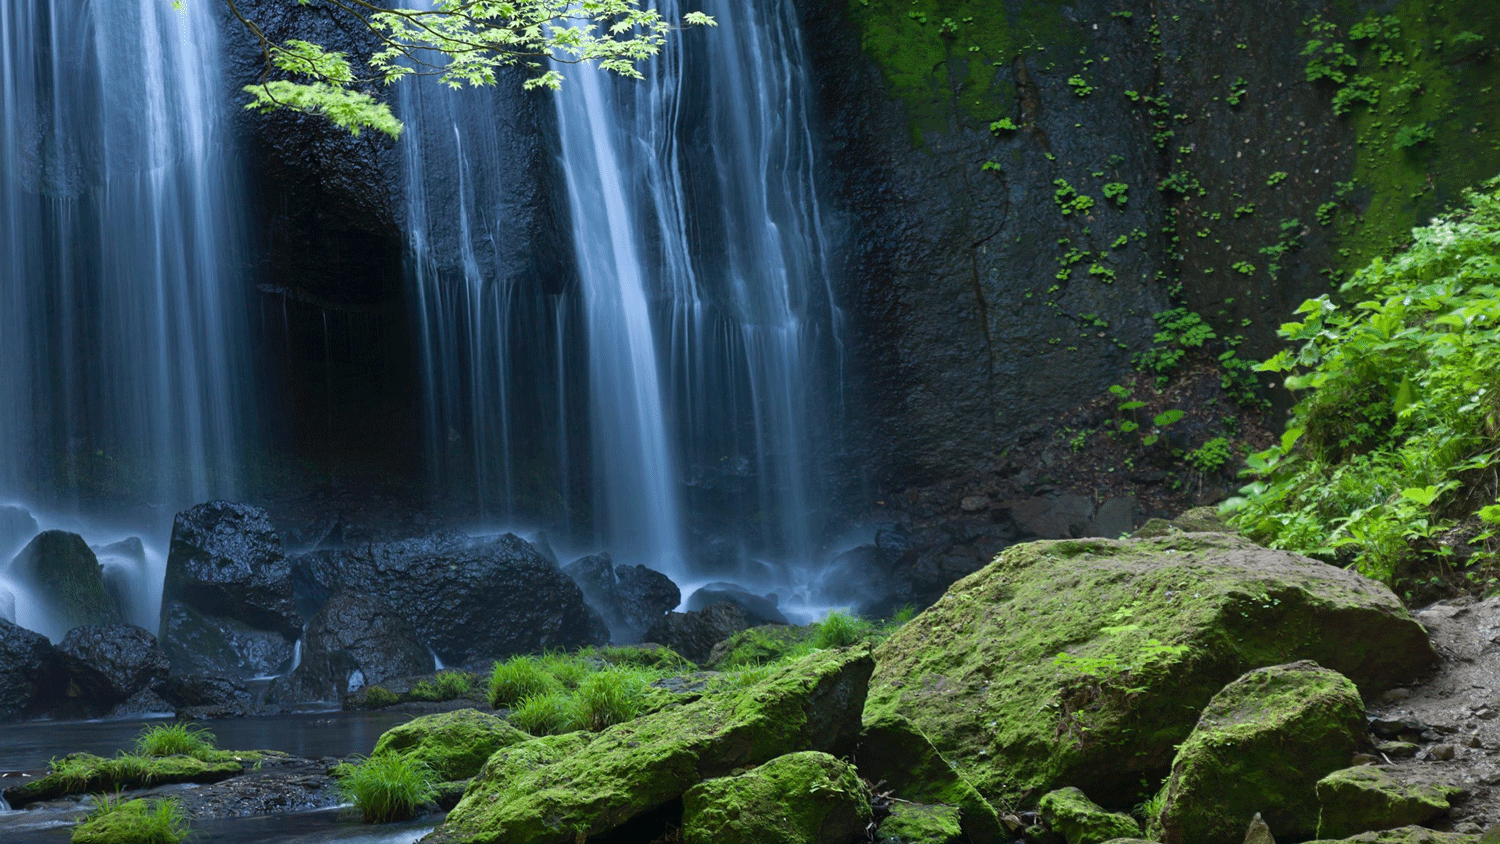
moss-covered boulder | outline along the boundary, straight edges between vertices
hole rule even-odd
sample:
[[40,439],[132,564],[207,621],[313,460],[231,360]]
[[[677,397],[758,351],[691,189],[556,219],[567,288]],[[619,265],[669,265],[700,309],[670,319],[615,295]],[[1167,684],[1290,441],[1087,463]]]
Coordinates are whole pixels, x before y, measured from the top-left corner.
[[427,840],[433,844],[468,842],[531,844],[566,844],[607,831],[678,798],[697,783],[804,749],[841,753],[854,745],[873,664],[868,648],[861,647],[817,652],[777,671],[755,685],[670,708],[607,729],[591,738],[557,737],[530,741],[500,750],[490,759],[458,806]]
[[1479,835],[1440,831],[1417,826],[1410,826],[1389,830],[1363,833],[1343,839],[1321,839],[1307,844],[1481,844],[1483,838]]
[[683,797],[682,837],[684,844],[846,844],[863,837],[872,817],[869,798],[853,766],[825,753],[809,751],[784,755],[741,774],[707,780],[688,790]]
[[889,814],[879,825],[875,838],[876,844],[958,844],[966,840],[961,824],[960,810],[956,806],[944,805],[929,805],[902,802],[893,804]]
[[1061,835],[1068,844],[1100,844],[1105,841],[1138,836],[1141,832],[1139,824],[1129,815],[1109,812],[1092,801],[1080,790],[1073,786],[1048,793],[1038,803],[1038,813],[1051,831]]
[[[244,773],[244,763],[231,752],[219,752],[211,762],[183,755],[151,758],[127,755],[105,758],[86,753],[70,754],[53,762],[51,773],[0,793],[13,810],[35,802],[76,794],[111,793],[123,789],[179,783],[216,783]],[[255,754],[246,754],[246,760]]]
[[465,779],[475,776],[494,752],[502,748],[529,740],[531,736],[513,727],[502,717],[472,709],[455,711],[423,716],[393,728],[382,735],[376,743],[373,753],[395,752],[428,765],[440,780],[449,781]]
[[77,534],[58,530],[41,532],[28,543],[9,565],[8,575],[29,589],[42,606],[43,617],[49,627],[40,631],[57,641],[70,629],[83,625],[106,625],[121,622],[121,616],[105,585],[101,568],[96,556],[85,540]]
[[922,804],[947,804],[959,809],[963,833],[972,841],[1000,840],[1002,834],[1000,821],[995,810],[978,792],[933,746],[915,725],[904,716],[887,712],[872,717],[864,726],[857,755],[862,773],[873,782],[879,782],[897,798]]
[[1251,671],[1215,695],[1177,755],[1165,791],[1159,820],[1166,844],[1241,844],[1248,824],[1258,811],[1276,835],[1300,841],[1318,834],[1319,807],[1315,786],[1325,775],[1347,766],[1353,753],[1368,745],[1364,708],[1357,689],[1346,677],[1307,661]]
[[1266,550],[1232,534],[1179,534],[1152,540],[1072,540],[1028,543],[1007,548],[992,564],[955,584],[943,598],[880,645],[865,720],[904,713],[993,805],[1028,803],[1055,788],[1076,785],[1109,809],[1125,809],[1145,798],[1141,781],[1160,782],[1168,774],[1176,745],[1186,739],[1204,705],[1223,686],[1253,668],[1310,658],[1349,677],[1365,692],[1377,692],[1423,672],[1437,659],[1424,632],[1387,588],[1360,575],[1285,552]]
[[1414,782],[1404,781],[1394,769],[1373,765],[1342,769],[1329,774],[1316,784],[1316,793],[1321,809],[1320,836],[1336,838],[1424,823],[1446,813],[1452,800],[1465,792],[1462,788],[1442,783]]

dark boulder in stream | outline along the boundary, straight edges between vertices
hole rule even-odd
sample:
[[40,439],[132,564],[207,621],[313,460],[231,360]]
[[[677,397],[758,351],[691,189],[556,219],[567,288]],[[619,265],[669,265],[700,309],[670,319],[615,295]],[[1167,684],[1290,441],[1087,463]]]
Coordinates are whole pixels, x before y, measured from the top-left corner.
[[11,721],[39,714],[60,687],[61,669],[58,653],[44,636],[0,618],[0,721]]
[[458,534],[442,534],[432,537],[310,553],[296,560],[296,580],[306,602],[347,589],[394,607],[445,664],[459,664],[475,659],[607,643],[608,634],[599,615],[586,605],[580,587],[529,544],[511,533],[477,541]]
[[70,631],[58,647],[67,673],[66,708],[73,714],[87,717],[104,715],[141,692],[154,689],[163,684],[169,672],[169,663],[155,636],[140,627],[123,624],[78,627]]
[[77,534],[56,530],[40,533],[10,563],[9,575],[30,589],[43,608],[43,616],[65,631],[84,624],[110,624],[121,620],[118,609],[107,591],[99,562],[85,540]]
[[286,683],[278,680],[275,691],[278,702],[309,700],[339,700],[343,695],[360,687],[394,678],[419,675],[433,670],[433,659],[413,625],[393,607],[376,597],[355,591],[344,591],[334,596],[308,623],[302,642],[301,662]]

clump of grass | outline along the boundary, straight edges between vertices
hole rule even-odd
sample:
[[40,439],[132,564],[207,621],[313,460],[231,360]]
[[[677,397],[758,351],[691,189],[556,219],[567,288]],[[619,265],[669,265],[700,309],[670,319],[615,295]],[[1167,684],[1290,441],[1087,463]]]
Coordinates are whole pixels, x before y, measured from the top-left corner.
[[469,674],[462,672],[440,672],[431,680],[425,680],[417,682],[410,690],[409,697],[415,700],[432,702],[452,700],[468,695],[471,691],[474,678]]
[[359,809],[363,820],[368,823],[384,823],[408,820],[416,815],[417,810],[435,796],[434,776],[428,764],[394,753],[380,753],[358,762],[341,764],[333,770],[341,795]]
[[640,647],[606,646],[599,648],[590,648],[580,653],[587,655],[592,655],[609,664],[619,666],[629,666],[663,672],[692,670],[696,667],[688,660],[669,648],[663,647]]
[[535,736],[554,735],[569,731],[572,727],[571,699],[562,690],[552,689],[529,695],[517,703],[510,714],[510,722],[518,728]]
[[544,671],[552,676],[564,689],[574,689],[594,669],[588,659],[589,650],[580,651],[577,655],[554,650],[545,653],[537,660]]
[[174,799],[149,800],[124,800],[119,794],[113,797],[101,795],[97,806],[73,831],[71,841],[75,844],[177,844],[187,837],[190,825]]
[[822,649],[844,647],[863,641],[871,635],[873,629],[870,623],[851,615],[837,611],[831,611],[825,618],[813,625],[813,632],[810,640],[814,647]]
[[363,700],[364,708],[383,708],[400,702],[400,697],[380,685],[367,687]]
[[912,604],[906,604],[895,611],[889,622],[889,627],[896,628],[902,626],[911,621],[917,616],[917,610]]
[[610,726],[634,719],[644,713],[648,704],[650,675],[642,670],[623,667],[613,667],[593,673],[583,679],[572,699],[572,722],[576,729],[600,731]]
[[515,656],[494,665],[489,683],[489,702],[493,708],[500,708],[513,706],[526,697],[555,688],[558,684],[557,679],[545,669],[541,660],[534,656]]
[[723,672],[710,681],[710,688],[714,691],[736,691],[745,689],[758,683],[767,678],[775,666],[768,664],[760,664]]
[[209,761],[219,753],[213,733],[197,725],[176,723],[152,725],[144,729],[136,738],[134,744],[136,754],[143,757],[163,757],[181,755]]

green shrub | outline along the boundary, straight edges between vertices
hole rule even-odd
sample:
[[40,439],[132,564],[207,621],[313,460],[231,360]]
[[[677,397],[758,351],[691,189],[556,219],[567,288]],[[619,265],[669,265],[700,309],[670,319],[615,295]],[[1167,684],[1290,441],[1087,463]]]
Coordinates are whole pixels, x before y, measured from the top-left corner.
[[417,810],[435,795],[434,778],[430,768],[424,763],[396,753],[380,753],[358,762],[341,764],[333,770],[341,795],[359,809],[363,820],[368,823],[384,823],[407,820],[415,816]]
[[160,800],[125,800],[118,795],[112,797],[101,794],[95,809],[88,814],[73,831],[71,838],[72,844],[177,844],[187,837],[189,830],[188,820],[180,811],[175,800],[169,798]]
[[177,723],[153,725],[146,728],[134,740],[135,754],[145,757],[162,757],[178,755],[190,756],[207,762],[220,755],[213,733],[198,725]]
[[433,680],[418,681],[409,692],[409,697],[416,700],[433,702],[451,700],[467,696],[472,691],[473,676],[464,672],[449,671],[438,673]]
[[526,697],[555,688],[559,683],[536,656],[515,656],[503,662],[496,663],[492,671],[489,684],[489,703],[495,708],[509,707]]
[[[1470,208],[1417,231],[1411,249],[1389,261],[1377,259],[1343,287],[1338,303],[1327,296],[1307,301],[1280,331],[1290,346],[1261,366],[1262,370],[1285,373],[1287,387],[1300,394],[1279,444],[1248,459],[1254,481],[1227,507],[1235,524],[1256,540],[1275,547],[1352,562],[1364,573],[1395,585],[1406,567],[1424,561],[1449,571],[1456,563],[1452,540],[1439,538],[1462,522],[1480,526],[1479,511],[1500,496],[1494,466],[1500,466],[1500,207],[1496,181],[1470,196]],[[1473,582],[1486,583],[1496,552],[1492,535],[1477,531],[1460,567]]]
[[544,672],[552,676],[563,689],[575,689],[585,676],[595,669],[587,656],[589,649],[572,654],[559,651],[547,651],[537,661]]
[[383,687],[377,685],[368,687],[363,697],[363,704],[365,708],[383,708],[400,702],[400,697]]

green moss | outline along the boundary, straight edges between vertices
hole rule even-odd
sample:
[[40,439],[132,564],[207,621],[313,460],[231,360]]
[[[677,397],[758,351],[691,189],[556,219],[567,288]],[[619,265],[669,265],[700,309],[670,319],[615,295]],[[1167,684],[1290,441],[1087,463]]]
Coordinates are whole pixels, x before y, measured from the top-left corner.
[[1106,806],[1126,808],[1144,799],[1167,774],[1177,745],[1188,736],[1200,710],[1219,689],[1249,668],[1307,657],[1341,670],[1373,691],[1430,666],[1435,659],[1425,634],[1388,590],[1349,572],[1263,548],[1230,534],[1178,534],[1151,540],[1076,540],[1026,543],[1006,549],[991,565],[955,584],[942,599],[880,646],[865,715],[867,725],[894,714],[907,716],[988,802],[1000,808],[1021,805],[1059,787],[1078,784]]
[[1462,789],[1442,784],[1400,782],[1385,769],[1375,766],[1362,766],[1333,772],[1317,783],[1316,792],[1321,807],[1320,836],[1339,838],[1374,830],[1380,830],[1424,823],[1446,813],[1453,798],[1463,793]]
[[378,739],[372,754],[396,753],[427,765],[441,782],[472,778],[496,750],[528,740],[529,736],[513,727],[501,717],[469,709],[420,717],[387,731]]
[[638,815],[673,800],[700,781],[802,749],[828,749],[839,741],[852,739],[873,662],[865,648],[819,652],[781,669],[753,687],[670,708],[609,728],[589,739],[573,735],[541,738],[502,749],[493,755],[465,796],[429,841],[435,843],[472,841],[559,844],[606,831]]
[[882,821],[876,833],[876,844],[960,844],[964,839],[960,823],[960,811],[954,806],[939,805],[935,806],[904,802],[892,804],[890,815]]
[[[1380,93],[1375,107],[1356,107],[1349,116],[1357,139],[1354,176],[1364,207],[1361,214],[1339,216],[1338,229],[1344,270],[1351,270],[1389,252],[1408,238],[1409,230],[1455,203],[1461,191],[1500,172],[1500,153],[1491,123],[1500,109],[1500,65],[1465,45],[1464,33],[1481,38],[1477,48],[1500,46],[1500,17],[1489,0],[1453,0],[1440,4],[1403,0],[1391,13],[1399,22],[1399,33],[1394,39],[1381,34],[1357,43],[1353,52],[1361,59],[1357,72]],[[1419,145],[1398,143],[1404,131],[1409,135],[1414,126],[1432,132],[1429,140]]]
[[972,3],[965,0],[849,0],[850,15],[860,32],[863,50],[878,63],[896,95],[907,105],[917,142],[924,131],[947,131],[955,120],[982,125],[1010,117],[1016,106],[1016,90],[1008,80],[1011,63],[1022,54],[1037,54],[1063,62],[1085,43],[1082,28],[1064,17],[1065,3],[1055,0]]
[[741,631],[715,647],[706,667],[716,670],[724,670],[773,663],[789,657],[802,655],[811,651],[811,628],[782,625],[764,625]]
[[1048,793],[1038,803],[1038,813],[1052,831],[1061,835],[1067,844],[1096,844],[1122,838],[1133,838],[1142,833],[1138,823],[1128,815],[1108,812],[1087,798],[1080,789],[1069,787]]
[[708,780],[688,790],[683,797],[683,844],[820,844],[824,842],[849,840],[864,831],[872,816],[869,798],[853,766],[823,752],[800,752],[781,756],[742,774]]
[[179,812],[175,800],[128,800],[104,797],[95,810],[89,813],[74,830],[71,837],[72,844],[177,844],[189,835],[188,820]]
[[963,833],[973,841],[1000,840],[1003,836],[999,816],[964,776],[938,752],[916,726],[903,716],[895,713],[874,714],[863,726],[858,756],[862,770],[868,779],[881,782],[896,798],[926,804],[946,804],[961,810]]
[[852,765],[814,750],[780,757],[734,777],[720,777],[697,784],[682,795],[682,841],[686,844],[819,844],[828,841],[846,841],[863,831],[870,821],[870,801]]
[[[6,792],[7,799],[14,809],[34,802],[75,794],[113,792],[122,789],[177,783],[210,783],[222,781],[243,772],[244,764],[230,753],[225,760],[208,762],[186,756],[151,758],[127,755],[105,758],[78,752],[53,761],[51,772],[43,777]],[[240,754],[240,759],[250,758],[249,754]]]
[[1174,760],[1159,819],[1167,844],[1237,844],[1244,839],[1246,819],[1259,811],[1275,834],[1297,840],[1314,836],[1318,829],[1319,804],[1313,787],[1324,776],[1347,765],[1352,754],[1367,743],[1364,709],[1357,689],[1347,678],[1307,661],[1251,671],[1215,695]]

